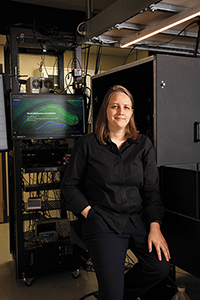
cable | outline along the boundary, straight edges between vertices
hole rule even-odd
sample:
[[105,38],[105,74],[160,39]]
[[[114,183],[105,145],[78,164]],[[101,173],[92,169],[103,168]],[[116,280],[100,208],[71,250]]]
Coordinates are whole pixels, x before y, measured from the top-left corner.
[[194,53],[194,56],[197,57],[198,50],[200,39],[200,18],[198,22],[197,21],[198,27],[198,31],[196,45]]
[[52,73],[54,79],[55,73],[54,75],[55,69],[56,64],[58,67],[58,56],[57,58],[56,56],[55,61],[53,65],[53,75]]
[[[77,26],[77,31],[81,36],[85,36],[86,34],[85,30],[84,32],[85,28],[86,21],[82,22]],[[81,32],[79,29],[81,26],[82,25],[84,24],[84,28]]]
[[[82,44],[82,40],[83,38],[86,34],[85,28],[86,24],[86,21],[84,21],[78,25],[77,28],[77,32],[80,36],[81,34],[81,40],[80,38],[79,44]],[[80,26],[83,25],[84,24],[83,30],[81,32],[79,29]]]
[[97,57],[96,61],[95,74],[96,75],[98,73],[100,61],[101,60],[101,56],[102,46],[99,46]]
[[[70,72],[67,74],[66,74],[65,78],[65,82],[66,86],[65,89],[70,91],[68,92],[71,94],[72,94],[72,90],[71,92],[70,88],[72,85],[73,76],[72,71]],[[71,82],[67,83],[67,79],[69,79],[69,75],[71,75],[70,81]]]
[[125,65],[126,62],[131,53],[135,48],[135,45],[130,51],[126,58],[125,59],[124,63],[121,65]]
[[41,61],[39,65],[39,72],[42,73],[42,67],[44,67],[46,74],[47,78],[48,76],[48,72],[46,68],[45,61],[45,55],[43,55],[45,54],[41,55]]
[[179,33],[167,42],[165,42],[158,44],[158,46],[162,45],[166,45],[181,35],[181,33],[187,29],[189,27],[194,24],[200,22],[196,20],[194,21],[193,21],[182,29]]
[[84,84],[82,85],[86,86],[86,79],[88,67],[89,60],[90,50],[91,46],[89,46],[88,49],[87,54],[87,58],[85,68],[86,77],[85,75],[84,80]]
[[82,66],[78,58],[74,57],[73,61],[74,65],[74,68],[77,68],[77,66],[76,62],[78,62],[79,68],[83,69],[82,68]]

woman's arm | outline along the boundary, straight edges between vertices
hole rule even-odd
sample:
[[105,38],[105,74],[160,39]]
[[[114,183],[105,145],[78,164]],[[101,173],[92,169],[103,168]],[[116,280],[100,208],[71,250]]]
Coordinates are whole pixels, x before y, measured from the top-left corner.
[[87,210],[83,212],[85,208],[89,206],[88,200],[86,198],[83,192],[84,186],[84,178],[86,170],[87,162],[87,146],[84,139],[81,138],[75,143],[70,160],[67,166],[61,183],[60,188],[66,200],[67,204],[66,209],[73,212],[76,215],[82,213],[87,215]]
[[152,143],[147,139],[146,150],[143,159],[144,183],[142,192],[144,208],[144,213],[150,224],[150,230],[148,238],[148,248],[150,253],[154,245],[159,259],[160,261],[162,258],[161,252],[163,252],[166,260],[169,261],[170,257],[170,253],[169,250],[168,245],[161,231],[159,221],[161,221],[164,215],[165,210],[160,196],[159,177],[157,166],[155,158],[155,155]]

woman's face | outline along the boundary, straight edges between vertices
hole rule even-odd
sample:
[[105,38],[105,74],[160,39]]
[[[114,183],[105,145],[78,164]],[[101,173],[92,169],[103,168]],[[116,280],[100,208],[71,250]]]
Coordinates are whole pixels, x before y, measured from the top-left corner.
[[107,113],[108,127],[109,131],[116,131],[120,130],[125,129],[126,125],[128,124],[133,113],[132,103],[130,99],[125,93],[117,92],[112,95],[109,101],[107,109]]

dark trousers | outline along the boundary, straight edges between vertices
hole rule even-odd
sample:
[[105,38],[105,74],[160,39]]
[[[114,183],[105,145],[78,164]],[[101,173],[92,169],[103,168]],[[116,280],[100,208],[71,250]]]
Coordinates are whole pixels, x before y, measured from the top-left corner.
[[[170,263],[166,261],[163,256],[162,262],[158,260],[156,252],[149,253],[147,244],[148,230],[144,227],[141,229],[137,229],[129,219],[122,234],[118,234],[110,228],[100,215],[92,209],[86,221],[83,225],[82,233],[84,242],[86,245],[92,260],[95,270],[99,287],[98,300],[118,300],[129,299],[133,300],[144,293],[155,284],[165,278],[169,272],[170,268]],[[138,259],[138,261],[131,270],[124,275],[124,268],[127,248],[132,250],[135,255]]]

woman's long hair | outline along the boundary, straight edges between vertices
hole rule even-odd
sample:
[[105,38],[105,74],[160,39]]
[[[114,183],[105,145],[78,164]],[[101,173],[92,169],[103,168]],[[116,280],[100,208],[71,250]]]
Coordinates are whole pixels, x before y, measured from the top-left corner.
[[[123,93],[127,95],[131,101],[132,105],[132,109],[134,109],[134,100],[132,95],[127,89],[122,86],[118,85],[114,85],[114,86],[110,88],[107,92],[105,96],[98,115],[95,126],[95,133],[98,140],[101,144],[106,144],[106,140],[108,135],[109,135],[108,125],[107,116],[107,109],[111,96],[115,93]],[[126,127],[126,131],[125,136],[133,140],[137,140],[139,137],[139,131],[137,131],[134,119],[134,115],[133,113],[131,118],[129,122]]]

